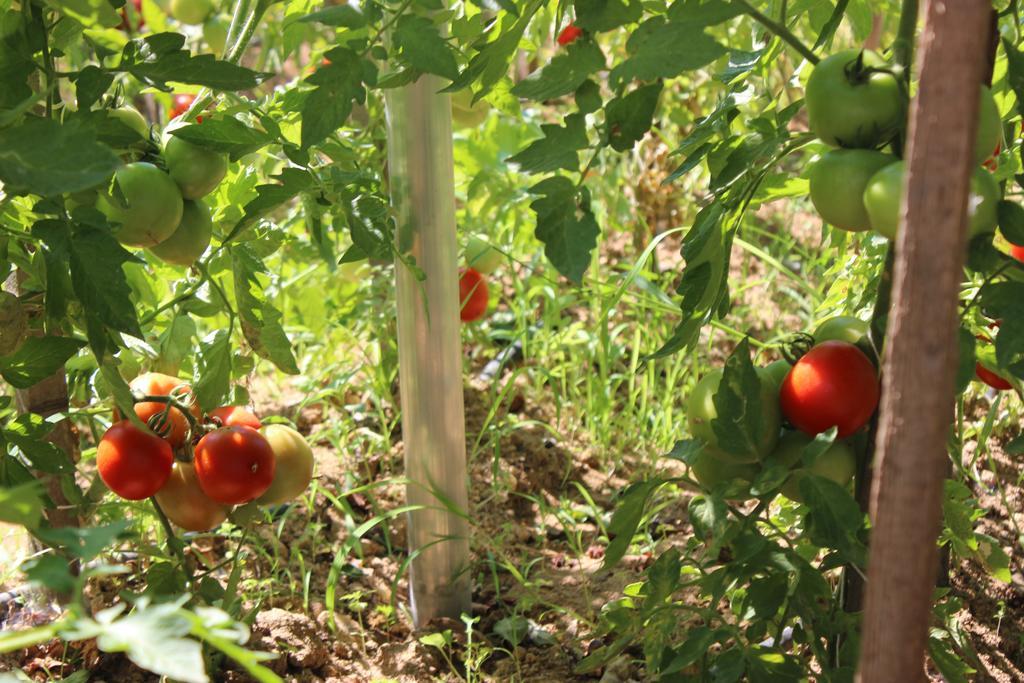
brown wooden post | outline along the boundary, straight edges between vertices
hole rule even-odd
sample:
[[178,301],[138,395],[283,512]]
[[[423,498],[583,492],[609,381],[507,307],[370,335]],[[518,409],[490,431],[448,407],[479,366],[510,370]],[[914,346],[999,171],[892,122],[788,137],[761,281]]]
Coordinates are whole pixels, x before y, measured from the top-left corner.
[[894,275],[893,303],[884,356],[884,387],[876,449],[877,457],[871,510],[873,521],[859,678],[864,683],[912,683],[925,680],[923,664],[937,568],[937,550],[947,439],[953,414],[957,349],[957,298],[966,248],[965,218],[977,120],[978,88],[983,79],[991,6],[989,0],[930,0],[919,45],[920,87],[911,109],[907,155],[908,175]]

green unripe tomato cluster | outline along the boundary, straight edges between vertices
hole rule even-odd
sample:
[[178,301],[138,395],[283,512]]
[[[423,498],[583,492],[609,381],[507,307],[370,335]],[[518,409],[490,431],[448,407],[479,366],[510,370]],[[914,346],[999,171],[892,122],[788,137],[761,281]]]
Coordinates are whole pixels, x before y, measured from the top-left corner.
[[[218,186],[227,173],[228,160],[225,155],[201,147],[171,134],[173,130],[188,125],[178,120],[164,131],[162,157],[166,170],[146,161],[131,161],[117,170],[108,185],[86,192],[77,193],[66,198],[70,208],[94,203],[112,225],[116,238],[124,245],[151,249],[153,254],[168,263],[188,267],[204,253],[210,242],[212,234],[212,222],[209,209],[201,200]],[[110,115],[148,139],[150,130],[144,118],[133,108],[110,109]]]
[[[824,153],[808,171],[809,192],[812,203],[825,222],[837,228],[850,231],[873,230],[890,239],[895,239],[898,228],[905,164],[893,155],[878,150],[897,139],[904,128],[908,107],[904,87],[883,58],[870,50],[843,50],[824,59],[815,66],[807,82],[805,96],[809,127],[826,144],[837,148]],[[1001,198],[1001,191],[991,174],[977,167],[972,174],[969,205],[969,238],[994,231],[997,223],[996,206]],[[974,166],[978,166],[994,153],[1001,140],[1001,118],[990,88],[981,85],[979,93],[979,115],[973,155]]]

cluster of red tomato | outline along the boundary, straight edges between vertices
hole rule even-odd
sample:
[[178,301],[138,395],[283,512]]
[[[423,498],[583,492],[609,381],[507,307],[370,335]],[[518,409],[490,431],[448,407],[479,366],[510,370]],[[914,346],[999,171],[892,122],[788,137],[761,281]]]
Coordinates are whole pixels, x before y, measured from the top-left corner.
[[[127,163],[116,171],[110,184],[73,194],[68,199],[69,207],[93,205],[116,227],[115,237],[126,246],[146,248],[166,263],[189,267],[206,251],[211,239],[213,226],[210,211],[202,199],[218,186],[227,173],[228,161],[226,155],[211,151],[170,133],[186,124],[175,118],[164,128],[159,156],[154,150],[148,123],[136,109],[125,106],[109,110],[107,114],[138,135],[137,141],[129,145],[124,152]],[[175,98],[174,115],[178,115],[188,108],[194,96],[183,95]]]
[[[873,230],[890,239],[896,239],[905,163],[894,155],[878,150],[898,140],[905,125],[907,107],[904,87],[891,66],[880,55],[868,50],[847,50],[833,54],[815,66],[807,82],[805,96],[809,127],[823,142],[835,148],[822,155],[809,171],[810,198],[822,218],[834,227],[851,231]],[[1002,135],[1001,119],[990,88],[982,86],[979,95],[979,124],[975,142],[974,161],[976,166],[971,179],[969,209],[969,236],[991,235],[997,227],[997,205],[1001,198],[1001,190],[993,175],[980,166],[998,150]]]
[[[687,419],[692,435],[704,442],[705,447],[691,464],[694,477],[708,490],[723,484],[749,485],[764,468],[780,465],[790,471],[780,491],[790,499],[801,502],[800,481],[809,474],[829,479],[842,486],[848,485],[856,473],[856,455],[848,439],[868,424],[878,405],[880,393],[878,369],[862,348],[867,348],[868,324],[853,317],[839,316],[824,321],[813,333],[815,344],[793,364],[783,359],[756,370],[760,384],[758,441],[740,454],[735,447],[725,449],[711,423],[719,415],[714,401],[724,375],[721,369],[713,370],[700,380],[689,398]],[[837,428],[836,440],[809,464],[803,462],[803,452],[816,435]]]
[[281,424],[262,425],[257,415],[239,406],[223,406],[204,413],[191,397],[191,387],[180,379],[159,373],[146,373],[135,378],[130,386],[138,400],[134,406],[135,415],[152,429],[148,430],[118,416],[99,442],[96,459],[99,476],[111,491],[125,499],[138,501],[152,496],[170,521],[185,530],[203,531],[216,527],[226,519],[232,506],[248,503],[271,505],[286,503],[305,492],[313,473],[313,453],[304,438],[296,430]]
[[468,241],[465,252],[467,266],[460,271],[459,287],[461,307],[459,316],[463,322],[473,322],[482,318],[486,312],[489,301],[489,291],[485,275],[491,274],[501,265],[502,254],[481,237],[471,236]]

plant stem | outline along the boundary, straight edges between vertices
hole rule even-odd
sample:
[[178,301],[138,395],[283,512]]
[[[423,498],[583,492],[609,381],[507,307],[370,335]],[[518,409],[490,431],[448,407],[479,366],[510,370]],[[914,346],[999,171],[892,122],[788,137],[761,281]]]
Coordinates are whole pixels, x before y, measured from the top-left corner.
[[167,545],[172,554],[179,560],[182,570],[186,575],[187,586],[191,586],[193,582],[193,577],[184,552],[184,547],[182,542],[174,532],[169,520],[159,504],[155,496],[151,496],[150,499],[167,537]]
[[821,59],[784,25],[774,20],[757,10],[746,0],[735,0],[735,4],[741,8],[747,14],[793,48],[812,64],[817,64]]
[[918,15],[918,0],[903,0],[896,39],[893,45],[893,60],[904,68],[903,78],[909,84],[913,55]]

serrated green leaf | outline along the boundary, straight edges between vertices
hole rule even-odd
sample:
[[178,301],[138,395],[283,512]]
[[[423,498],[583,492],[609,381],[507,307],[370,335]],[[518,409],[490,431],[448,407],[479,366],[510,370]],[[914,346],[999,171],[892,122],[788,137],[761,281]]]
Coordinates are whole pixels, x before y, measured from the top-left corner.
[[718,442],[718,447],[727,452],[736,455],[748,456],[752,453],[759,453],[762,428],[761,386],[760,379],[750,359],[749,340],[744,338],[726,361],[721,381],[713,399],[717,417],[710,423]]
[[545,254],[562,275],[577,283],[582,281],[582,277],[590,263],[592,250],[596,247],[596,240],[600,231],[589,205],[589,195],[585,190],[580,190],[569,180],[561,175],[545,179],[529,189],[530,193],[542,196],[530,204],[537,217],[536,237],[545,243]]
[[69,527],[40,529],[36,533],[47,542],[61,547],[75,557],[87,562],[95,558],[113,542],[124,534],[130,525],[130,520],[122,519],[106,525],[88,528],[73,528]]
[[1015,202],[1007,200],[1001,200],[997,205],[999,229],[1002,234],[1011,244],[1018,245],[1024,245],[1024,208]]
[[306,80],[317,88],[308,94],[301,110],[301,148],[305,150],[325,140],[344,124],[351,112],[354,103],[364,104],[366,96],[365,83],[373,84],[376,79],[376,67],[349,48],[337,47],[325,53],[331,63],[321,67]]
[[572,93],[584,83],[590,75],[605,68],[605,57],[599,46],[591,41],[578,41],[569,45],[565,52],[556,56],[545,66],[514,86],[511,92],[516,96],[539,101],[555,98]]
[[297,21],[302,22],[314,22],[329,26],[356,29],[361,28],[366,25],[366,18],[357,8],[347,4],[341,4],[308,14]]
[[411,66],[421,72],[435,74],[454,81],[458,76],[458,65],[451,49],[448,44],[442,37],[436,25],[425,17],[411,14],[404,14],[398,20],[394,34],[395,42],[400,49],[403,57]]
[[174,33],[150,34],[142,40],[129,43],[125,48],[120,68],[146,84],[165,87],[168,82],[204,86],[217,90],[236,91],[254,88],[272,74],[260,73],[244,67],[218,59],[211,54],[194,55],[187,50],[181,49],[185,37]]
[[289,340],[281,325],[281,313],[264,297],[265,287],[258,275],[265,273],[265,267],[255,254],[246,246],[237,246],[231,249],[236,300],[243,333],[256,354],[272,362],[282,371],[289,374],[299,373]]
[[688,508],[689,517],[694,529],[694,535],[704,542],[720,540],[724,535],[728,522],[728,509],[723,499],[716,495],[698,495],[691,499]]
[[705,33],[702,26],[687,22],[667,22],[661,17],[655,17],[644,22],[631,35],[627,43],[627,50],[631,56],[613,69],[609,78],[613,84],[623,83],[631,80],[652,81],[662,78],[672,78],[686,72],[702,68],[726,54],[727,50],[714,39]]
[[576,15],[575,25],[590,32],[599,32],[608,31],[630,23],[636,22],[642,16],[643,8],[641,0],[574,0]]
[[[70,473],[75,471],[74,465],[67,453],[45,439],[53,428],[53,424],[36,413],[28,413],[19,416],[5,426],[2,433],[6,440],[20,449],[36,470],[52,474]],[[82,345],[80,341],[75,350]],[[52,375],[52,372],[43,377]],[[29,343],[36,340],[32,338]]]
[[243,209],[244,215],[224,239],[224,243],[232,241],[266,214],[292,199],[302,192],[312,187],[314,180],[310,173],[298,168],[285,168],[277,175],[271,177],[278,183],[256,185],[257,196],[246,204]]
[[16,486],[6,486],[0,487],[0,521],[23,526],[29,529],[35,529],[41,521],[43,506],[43,501],[41,495],[41,485],[38,481],[32,480]]
[[625,151],[630,149],[650,130],[662,87],[661,82],[638,88],[623,97],[615,98],[606,105],[606,125],[609,144],[616,151]]
[[111,4],[106,0],[46,0],[46,4],[88,27],[98,26],[106,28],[113,28],[119,25],[122,20]]
[[519,165],[522,171],[528,173],[550,172],[560,169],[575,171],[579,170],[579,151],[586,148],[588,144],[584,117],[578,113],[565,117],[565,127],[554,124],[542,124],[541,129],[544,137],[531,143],[528,147],[507,160]]
[[[0,180],[8,192],[29,193],[48,196],[85,190],[99,185],[110,178],[121,162],[110,148],[97,142],[94,130],[82,126],[75,120],[62,125],[54,120],[35,117],[28,117],[17,126],[0,130]],[[75,164],[67,163],[66,150],[75,150]]]
[[202,124],[195,124],[173,129],[171,134],[211,151],[227,154],[233,162],[274,142],[275,138],[269,134],[232,117],[204,118]]
[[625,554],[629,547],[642,519],[647,502],[650,497],[664,482],[660,479],[652,479],[632,484],[623,492],[616,503],[616,507],[608,526],[608,533],[611,540],[605,553],[602,569],[609,569],[615,566]]
[[198,379],[195,384],[196,399],[200,406],[214,406],[222,404],[230,389],[231,354],[230,337],[227,330],[221,329],[212,332],[200,342],[198,358]]
[[91,227],[84,227],[76,231],[70,243],[70,268],[72,284],[76,295],[84,308],[106,326],[139,338],[143,337],[138,321],[135,307],[123,268],[123,263],[140,260],[124,249],[110,233]]
[[44,337],[34,337],[27,340],[12,354],[0,358],[0,374],[8,383],[17,388],[26,389],[52,375],[64,365],[85,343],[79,340],[65,337],[48,336]]

